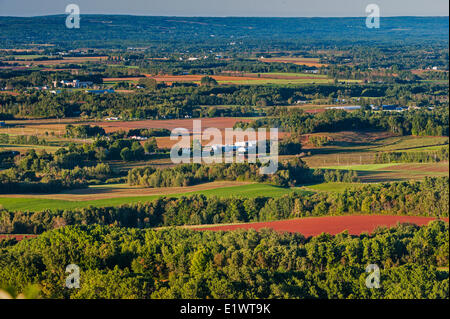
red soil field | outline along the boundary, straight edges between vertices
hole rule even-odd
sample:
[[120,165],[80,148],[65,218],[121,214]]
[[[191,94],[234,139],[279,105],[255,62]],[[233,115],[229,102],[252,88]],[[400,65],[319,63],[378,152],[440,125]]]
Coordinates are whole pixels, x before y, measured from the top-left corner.
[[290,63],[298,65],[314,66],[316,67],[327,66],[327,64],[320,63],[315,61],[312,59],[292,58],[261,58],[260,61],[265,62],[269,62],[267,63],[273,62],[286,63]]
[[[372,232],[379,226],[393,227],[399,223],[411,223],[421,226],[426,225],[436,218],[426,217],[404,216],[397,216],[368,215],[364,216],[338,216],[316,217],[269,222],[253,223],[205,227],[196,227],[195,230],[226,231],[240,229],[254,229],[258,230],[264,228],[270,228],[282,232],[300,233],[307,237],[312,236],[316,236],[322,233],[328,233],[334,235],[338,234],[346,230],[352,235],[358,235],[364,232]],[[449,218],[443,218],[448,224]]]
[[312,75],[306,75],[300,76],[296,75],[296,76],[289,75],[265,74],[263,73],[259,74],[259,77],[254,74],[250,73],[247,73],[243,75],[249,77],[251,77],[255,78],[255,77],[259,78],[278,79],[294,80],[299,79],[323,79],[323,77]]
[[440,70],[424,69],[414,69],[416,70],[411,70],[411,73],[418,75],[422,75],[423,73],[430,72],[449,72],[445,70]]
[[[157,140],[158,147],[163,148],[171,148],[179,140],[170,140],[170,137],[158,137]],[[244,141],[249,139],[245,133],[236,133],[236,138],[235,142],[240,141]],[[257,135],[257,140],[265,140],[270,138],[270,134],[268,130],[265,135]],[[290,133],[284,132],[278,132],[278,141],[290,135]],[[205,140],[201,140],[201,145],[205,146],[211,143],[214,144],[212,139],[207,139]],[[222,144],[227,144],[225,130],[221,129],[222,139]],[[180,141],[180,145],[184,147],[189,147],[191,144],[184,143]],[[193,137],[200,139],[200,134],[192,134]]]
[[29,65],[33,64],[34,65],[53,65],[70,64],[74,64],[83,63],[91,61],[93,62],[105,60],[107,59],[107,56],[96,56],[94,57],[65,57],[61,60],[41,60],[43,61],[35,60],[37,61],[29,60],[22,60],[6,61],[2,61],[9,64]]
[[[177,128],[185,128],[192,132],[194,119],[175,119],[173,120],[153,120],[131,121],[120,121],[98,122],[93,122],[88,124],[101,126],[108,133],[120,130],[127,131],[131,129],[136,129],[163,128],[171,130]],[[217,118],[201,118],[202,129],[211,128],[209,127],[217,128],[221,130],[227,128],[233,128],[234,124],[239,121],[246,122],[251,122],[251,120],[247,119],[228,117],[221,117]]]
[[[152,78],[159,82],[193,82],[200,81],[206,75],[161,75],[153,76],[149,74],[145,74],[145,76]],[[209,76],[213,78],[217,81],[230,81],[255,80],[259,79],[256,77],[231,76],[214,75]]]
[[0,91],[0,94],[12,95],[13,96],[17,96],[21,93],[10,91]]
[[5,239],[9,239],[14,238],[19,241],[26,239],[37,237],[37,235],[33,235],[29,234],[25,235],[18,235],[10,234],[4,235],[0,234],[0,240]]
[[[177,128],[185,128],[193,135],[198,136],[198,134],[193,134],[193,120],[201,120],[201,127],[202,131],[208,128],[218,128],[222,134],[222,143],[225,143],[225,129],[228,128],[232,129],[236,122],[251,122],[251,119],[228,117],[219,117],[217,118],[185,119],[161,120],[122,121],[87,122],[83,124],[96,125],[101,127],[108,133],[119,131],[128,131],[131,129],[137,129],[162,128],[170,130]],[[157,137],[158,147],[163,148],[171,148],[178,140],[170,140],[170,137]],[[289,135],[289,133],[283,132],[278,132],[278,138],[281,139]],[[235,134],[239,140],[245,140],[245,134]],[[202,144],[205,145],[213,141],[207,140],[202,140]],[[264,139],[269,138],[270,134],[268,130]],[[186,147],[190,145],[190,141],[189,143]]]
[[138,80],[142,79],[146,77],[125,77],[121,78],[117,77],[115,78],[103,78],[104,83],[105,82],[118,81],[140,81]]

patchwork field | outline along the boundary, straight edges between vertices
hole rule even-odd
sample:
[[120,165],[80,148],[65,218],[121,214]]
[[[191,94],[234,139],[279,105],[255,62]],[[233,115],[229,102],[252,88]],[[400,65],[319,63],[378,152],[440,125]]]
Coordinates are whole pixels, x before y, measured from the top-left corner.
[[[65,128],[67,124],[100,126],[108,133],[119,131],[127,131],[131,129],[135,129],[164,128],[170,130],[177,128],[184,128],[188,130],[192,133],[193,129],[193,119],[154,120],[126,121],[84,121],[80,119],[71,118],[73,119],[55,120],[57,119],[33,120],[22,120],[6,121],[6,124],[12,127],[0,127],[0,134],[4,133],[12,135],[27,135],[44,136],[49,139],[48,133],[57,136],[61,136],[65,134]],[[201,118],[202,131],[208,128],[216,128],[223,132],[227,128],[233,128],[234,124],[238,122],[249,122],[253,120],[249,118],[225,117],[219,117],[215,118]]]
[[[170,130],[177,128],[184,128],[192,132],[193,130],[193,119],[175,119],[171,120],[152,120],[130,121],[114,121],[92,122],[87,122],[86,124],[101,126],[108,133],[122,130],[127,131],[131,129],[147,128],[155,128],[153,129],[164,128]],[[201,121],[202,129],[210,128],[217,128],[220,130],[227,128],[232,128],[238,121],[249,122],[252,120],[232,117],[219,117],[217,118],[206,118],[200,119]]]
[[[318,84],[333,83],[335,79],[330,79],[325,75],[306,73],[284,73],[280,72],[262,73],[238,73],[225,73],[222,75],[209,75],[213,78],[220,84],[256,85],[281,84]],[[183,83],[183,82],[200,84],[201,80],[205,75],[157,75],[145,74],[146,77],[155,79],[158,82],[163,82],[170,85],[174,83]],[[121,78],[104,78],[103,81],[106,84],[115,84],[119,82],[136,82],[143,77],[125,77]],[[357,80],[344,80],[350,82],[361,82]]]
[[259,60],[263,62],[270,63],[276,62],[281,63],[290,63],[300,65],[312,66],[316,67],[327,66],[327,64],[320,63],[318,58],[305,58],[297,57],[299,58],[291,57],[277,57],[275,58],[260,58]]
[[[312,167],[337,166],[369,164],[373,163],[376,152],[399,151],[427,151],[440,148],[440,147],[448,144],[448,137],[430,137],[400,136],[387,132],[344,131],[340,132],[307,134],[302,137],[302,141],[305,151],[310,151],[313,155],[303,159]],[[312,145],[309,141],[312,136],[324,136],[328,137],[330,141],[325,146],[319,147]]]
[[432,176],[436,177],[443,176],[449,176],[449,162],[440,162],[438,163],[416,163],[394,164],[378,164],[356,165],[332,166],[321,167],[323,168],[330,169],[353,170],[357,171],[362,182],[385,182],[392,181],[413,180],[417,180]]
[[239,196],[251,198],[260,196],[277,197],[293,192],[299,192],[308,193],[308,191],[297,188],[283,188],[265,184],[254,184],[235,182],[216,182],[205,184],[180,188],[168,188],[151,189],[133,188],[122,185],[115,185],[95,187],[91,187],[86,190],[79,190],[62,193],[42,195],[38,194],[32,195],[27,194],[21,195],[0,195],[0,206],[6,209],[14,211],[39,211],[47,209],[51,210],[62,209],[72,209],[92,206],[99,207],[115,206],[119,205],[150,201],[162,196],[179,197],[197,194],[202,194],[206,196],[228,197]]
[[88,62],[95,62],[102,61],[107,59],[107,56],[96,56],[94,57],[64,57],[61,59],[34,61],[30,60],[30,58],[21,60],[8,61],[4,61],[2,62],[10,64],[29,65],[31,64],[36,65],[51,66],[55,65],[72,64],[80,64]]

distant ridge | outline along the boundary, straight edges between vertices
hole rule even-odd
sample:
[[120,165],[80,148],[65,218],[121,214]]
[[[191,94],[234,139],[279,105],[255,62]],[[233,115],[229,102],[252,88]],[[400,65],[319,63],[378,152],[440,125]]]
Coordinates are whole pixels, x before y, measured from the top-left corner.
[[331,18],[281,18],[251,17],[247,18],[235,17],[185,17],[113,15],[81,15],[81,29],[66,29],[65,24],[66,15],[53,15],[34,17],[0,17],[0,45],[5,48],[33,43],[48,43],[65,47],[110,47],[125,48],[131,46],[151,46],[155,44],[179,42],[202,45],[206,47],[228,46],[230,42],[238,41],[240,45],[261,45],[261,41],[273,41],[290,45],[296,47],[305,45],[322,46],[365,44],[406,45],[441,42],[444,44],[448,43],[449,29],[449,17],[386,17],[381,19],[381,29],[368,29],[365,25],[365,17]]

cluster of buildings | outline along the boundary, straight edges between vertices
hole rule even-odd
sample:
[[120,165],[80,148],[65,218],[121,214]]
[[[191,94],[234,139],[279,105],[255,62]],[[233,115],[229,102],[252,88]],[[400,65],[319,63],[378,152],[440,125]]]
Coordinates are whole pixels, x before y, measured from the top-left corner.
[[[402,112],[409,109],[408,107],[399,106],[395,105],[384,105],[380,106],[370,105],[371,109],[377,111],[399,112]],[[361,109],[361,106],[357,105],[353,105],[355,106],[340,106],[326,107],[326,109],[343,110],[352,111]]]
[[144,141],[148,140],[148,137],[138,136],[131,136],[130,138],[134,140],[140,141]]
[[[257,141],[245,141],[241,142],[237,142],[233,145],[223,145],[219,144],[213,145],[210,148],[211,151],[214,151],[214,153],[218,152],[220,149],[222,153],[223,153],[232,151],[241,154],[245,154],[251,152],[256,152],[257,147],[258,143]],[[208,151],[208,148],[204,148],[204,150]]]
[[[208,56],[204,55],[206,56],[200,57],[189,57],[184,60],[191,62],[196,61],[202,59],[208,59]],[[180,62],[181,61],[184,61],[183,57],[179,57]]]
[[370,107],[374,110],[386,111],[393,112],[393,111],[398,112],[402,112],[409,109],[407,107],[403,107],[395,105],[382,105],[381,107],[377,106],[370,105],[372,106]]
[[335,106],[331,107],[326,107],[326,109],[343,110],[347,110],[349,111],[361,109],[361,106]]
[[90,81],[80,81],[76,79],[71,81],[62,80],[58,82],[59,81],[53,81],[53,87],[55,87],[55,88],[59,86],[77,88],[88,88],[92,86],[94,82]]
[[113,93],[116,91],[113,89],[102,89],[98,90],[87,90],[85,91],[86,93],[101,94]]

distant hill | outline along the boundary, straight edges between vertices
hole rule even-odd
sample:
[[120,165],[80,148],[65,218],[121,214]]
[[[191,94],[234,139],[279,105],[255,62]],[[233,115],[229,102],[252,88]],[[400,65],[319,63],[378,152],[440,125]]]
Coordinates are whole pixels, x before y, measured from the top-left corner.
[[141,46],[159,47],[163,51],[165,46],[181,45],[183,49],[193,46],[207,49],[211,47],[226,49],[235,46],[245,47],[278,46],[283,49],[292,49],[300,46],[311,45],[316,47],[347,46],[357,44],[398,45],[432,43],[438,41],[448,43],[449,29],[449,17],[391,17],[381,18],[381,29],[368,29],[365,25],[365,18],[232,18],[192,17],[155,17],[116,15],[81,15],[81,29],[66,29],[65,24],[66,15],[57,15],[53,16],[29,17],[0,17],[0,47],[15,47],[32,43],[53,44],[66,48],[85,47],[116,47],[121,48]]

